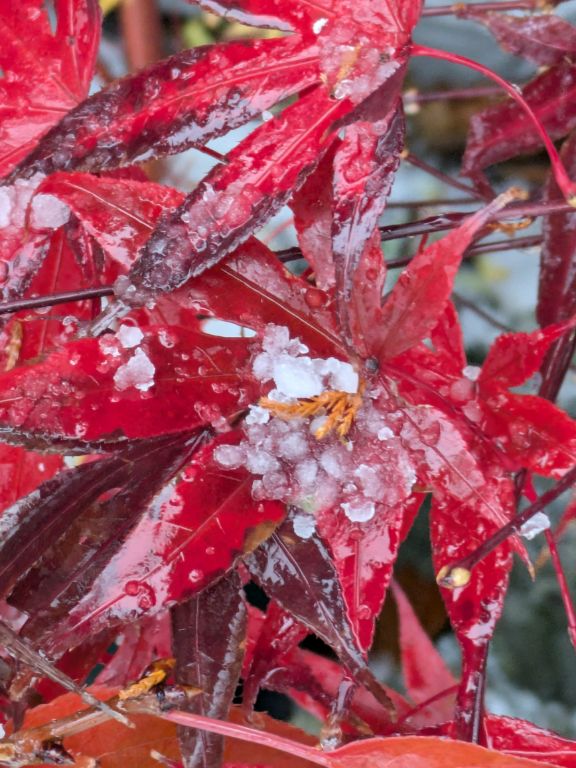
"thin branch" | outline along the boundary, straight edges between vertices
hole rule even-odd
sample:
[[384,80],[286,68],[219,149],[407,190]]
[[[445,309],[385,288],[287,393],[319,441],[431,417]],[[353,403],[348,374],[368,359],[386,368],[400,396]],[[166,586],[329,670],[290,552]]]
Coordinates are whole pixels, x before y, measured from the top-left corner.
[[555,569],[567,618],[567,627],[570,640],[576,650],[576,615],[564,569],[560,557],[554,535],[550,530],[546,530],[545,534],[549,552]]
[[537,132],[545,148],[551,163],[552,172],[557,184],[566,200],[572,207],[576,207],[576,182],[572,181],[554,144],[533,108],[528,103],[520,91],[516,89],[513,85],[488,67],[476,61],[454,53],[415,44],[412,48],[412,55],[430,57],[460,65],[476,71],[499,85],[517,104],[524,112]]
[[89,288],[51,294],[47,296],[26,298],[14,300],[0,305],[0,315],[26,310],[54,306],[60,304],[79,301],[113,295],[114,290],[112,285]]
[[[540,0],[513,0],[509,2],[501,2],[471,3],[464,6],[468,9],[487,11],[497,11],[526,10],[534,10],[541,5]],[[450,5],[424,8],[421,14],[422,17],[433,17],[451,15],[457,15],[462,9],[462,2]]]
[[478,205],[478,200],[474,198],[435,198],[429,200],[423,199],[407,201],[400,201],[388,202],[386,206],[387,209],[411,208],[426,208],[463,205]]
[[576,466],[565,474],[563,478],[559,481],[549,490],[543,494],[532,504],[517,515],[508,523],[501,528],[468,555],[447,567],[443,568],[438,575],[438,581],[441,586],[451,588],[464,585],[469,577],[470,572],[475,566],[508,538],[519,531],[522,526],[530,519],[545,508],[576,483]]
[[[18,299],[0,304],[0,316],[20,311],[53,306],[60,304],[114,295],[113,285],[105,285],[96,287],[52,294],[47,296]],[[403,224],[380,227],[382,242],[398,239],[451,230],[459,226],[465,218],[469,216],[470,212],[453,212],[453,213],[430,217]],[[530,202],[513,203],[494,215],[494,220],[499,221],[516,218],[544,216],[562,212],[575,212],[573,207],[563,201],[553,201],[548,203]],[[474,246],[467,251],[466,258],[482,253],[530,247],[541,244],[541,236],[532,236],[518,239],[493,242]],[[301,250],[297,247],[276,251],[276,256],[284,263],[303,258]],[[388,268],[404,267],[412,257],[388,261]]]
[[403,160],[420,169],[449,186],[464,192],[475,199],[482,200],[486,199],[476,190],[470,186],[453,178],[409,152],[401,156]]
[[478,86],[474,87],[436,91],[432,91],[421,93],[416,89],[410,89],[403,93],[403,100],[405,107],[409,108],[413,105],[417,105],[430,102],[437,101],[477,99],[482,98],[489,98],[495,96],[502,96],[502,90],[496,86]]
[[514,329],[499,321],[489,313],[472,301],[455,292],[452,294],[457,307],[461,306],[466,308],[473,312],[491,325],[506,333],[510,333],[514,332]]

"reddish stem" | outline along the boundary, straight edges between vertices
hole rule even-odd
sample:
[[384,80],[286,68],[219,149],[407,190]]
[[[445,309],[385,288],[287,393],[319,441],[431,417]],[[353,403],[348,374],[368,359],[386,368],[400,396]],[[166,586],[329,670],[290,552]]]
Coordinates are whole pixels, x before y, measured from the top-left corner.
[[501,88],[493,86],[484,86],[482,87],[474,87],[421,93],[415,90],[409,90],[404,93],[403,100],[405,105],[420,104],[435,101],[441,101],[465,99],[477,99],[501,95]]
[[456,684],[435,694],[411,709],[400,718],[399,718],[396,724],[398,727],[419,712],[425,709],[431,705],[444,698],[457,692],[459,687],[458,684]]
[[420,169],[449,186],[464,192],[477,199],[486,199],[480,195],[477,190],[466,184],[455,179],[417,157],[411,153],[407,153],[401,157],[403,160]]
[[[571,181],[556,149],[552,141],[546,132],[537,116],[519,91],[510,83],[485,66],[467,58],[456,54],[418,45],[414,45],[412,51],[413,56],[427,56],[444,60],[465,66],[479,72],[500,85],[519,105],[530,119],[542,140],[550,159],[554,176],[563,196],[572,207],[576,207],[576,184]],[[501,8],[506,3],[499,3]]]
[[[539,6],[539,2],[531,0],[513,0],[509,2],[498,2],[474,3],[466,4],[465,8],[489,12],[490,11],[532,10]],[[434,8],[424,8],[421,14],[422,17],[432,17],[450,15],[456,15],[462,11],[463,6],[462,2],[450,5],[442,6],[438,6]]]
[[180,711],[169,711],[167,712],[154,712],[158,717],[183,726],[195,728],[219,734],[223,736],[274,749],[299,758],[313,762],[326,768],[330,767],[330,762],[327,756],[314,747],[308,746],[292,740],[242,725],[214,719],[201,715]]
[[567,627],[570,640],[576,650],[576,614],[570,593],[564,569],[559,554],[555,538],[549,529],[545,533],[547,544],[555,570],[562,597],[567,618]]

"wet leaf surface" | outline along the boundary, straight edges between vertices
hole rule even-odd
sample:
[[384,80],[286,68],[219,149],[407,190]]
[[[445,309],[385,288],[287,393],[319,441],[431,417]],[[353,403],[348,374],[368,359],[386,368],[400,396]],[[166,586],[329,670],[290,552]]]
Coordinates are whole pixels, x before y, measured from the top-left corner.
[[[185,709],[215,718],[226,719],[233,700],[241,668],[247,624],[246,609],[243,598],[240,579],[236,573],[231,573],[203,591],[198,595],[172,609],[172,625],[176,663],[175,676],[176,682],[199,689],[200,694],[192,696]],[[188,768],[219,768],[223,756],[224,740],[222,736],[179,726],[179,738],[184,765]]]

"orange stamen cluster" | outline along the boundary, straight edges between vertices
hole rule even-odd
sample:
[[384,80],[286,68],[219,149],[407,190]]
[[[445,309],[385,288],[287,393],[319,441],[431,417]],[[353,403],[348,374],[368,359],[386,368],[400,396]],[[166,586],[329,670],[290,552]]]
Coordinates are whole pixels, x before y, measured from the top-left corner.
[[341,438],[345,438],[351,428],[357,413],[362,404],[362,386],[359,391],[355,393],[334,390],[326,391],[319,395],[313,397],[300,399],[293,403],[280,403],[265,397],[259,399],[259,405],[269,410],[276,416],[283,419],[300,418],[310,418],[320,415],[326,415],[326,419],[323,423],[314,433],[315,437],[320,440],[334,431]]

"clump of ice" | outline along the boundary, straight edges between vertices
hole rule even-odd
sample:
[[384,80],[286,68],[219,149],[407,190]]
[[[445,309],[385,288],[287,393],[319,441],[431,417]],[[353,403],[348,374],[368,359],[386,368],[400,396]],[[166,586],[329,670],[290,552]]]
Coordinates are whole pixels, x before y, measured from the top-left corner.
[[531,540],[541,533],[550,528],[551,524],[549,517],[544,512],[538,512],[531,518],[522,525],[519,532],[522,536],[528,540]]
[[[297,339],[291,339],[287,327],[270,324],[264,334],[261,353],[257,354],[253,361],[253,374],[262,381],[274,381],[276,393],[284,397],[293,398],[302,398],[313,397],[328,389],[353,393],[357,391],[359,380],[358,375],[351,364],[332,358],[324,359],[307,357],[308,348]],[[271,392],[268,397],[273,397]]]
[[[257,499],[276,499],[306,510],[306,514],[313,516],[322,510],[337,506],[355,524],[367,523],[376,513],[378,504],[392,506],[402,503],[410,494],[416,478],[416,471],[399,435],[402,427],[395,409],[376,408],[373,401],[379,394],[370,392],[356,416],[357,429],[354,440],[345,442],[333,433],[319,440],[314,434],[326,421],[326,415],[320,414],[311,419],[299,418],[283,419],[262,406],[251,406],[243,424],[244,437],[239,445],[221,445],[214,451],[214,459],[222,468],[246,468],[254,477],[251,494]],[[332,358],[324,359],[308,357],[308,348],[297,339],[292,339],[286,326],[269,325],[252,361],[253,374],[264,384],[273,384],[267,398],[280,403],[295,404],[298,398],[312,397],[327,390],[338,390],[353,393],[358,391],[358,375],[351,364]],[[312,534],[313,528],[302,523],[302,529]]]
[[124,348],[130,348],[137,347],[144,338],[144,334],[137,326],[121,325],[116,334],[116,336]]
[[313,23],[312,27],[313,31],[315,34],[319,34],[328,21],[328,19],[326,18],[319,18]]
[[[0,188],[0,228],[5,228],[11,225],[18,228],[23,227],[26,223],[31,200],[37,188],[46,176],[38,173],[28,179],[18,179],[13,185]],[[30,220],[29,224],[36,228],[43,228],[47,225]],[[34,212],[32,209],[30,219],[33,219]],[[52,196],[41,196],[50,198],[57,200]],[[58,205],[64,205],[58,201]],[[52,227],[51,222],[48,226]]]
[[34,229],[42,229],[46,228],[55,229],[63,225],[69,220],[70,214],[70,208],[58,198],[50,194],[38,194],[32,199],[30,208],[31,212],[31,224]]
[[313,515],[305,512],[300,512],[295,515],[293,519],[293,529],[297,536],[303,539],[309,539],[315,532],[316,527],[315,523],[315,519]]
[[481,374],[481,368],[477,366],[465,366],[462,372],[464,377],[471,381],[476,382]]
[[321,394],[324,388],[322,378],[319,373],[315,370],[313,362],[310,358],[297,358],[283,353],[272,364],[272,377],[278,391],[288,397],[295,398],[307,398]]
[[154,384],[155,367],[144,351],[139,347],[130,359],[124,364],[117,369],[114,375],[114,382],[117,389],[122,391],[132,387],[144,392],[151,388]]
[[351,522],[367,522],[373,518],[376,510],[374,502],[360,499],[356,501],[348,502],[343,503],[340,505],[345,514]]
[[12,208],[12,202],[10,192],[7,188],[1,186],[0,191],[0,228],[4,228],[8,226],[10,222],[10,216]]
[[228,445],[224,444],[216,447],[213,454],[215,459],[221,466],[233,469],[239,468],[244,465],[246,458],[246,452],[244,447],[236,445]]

